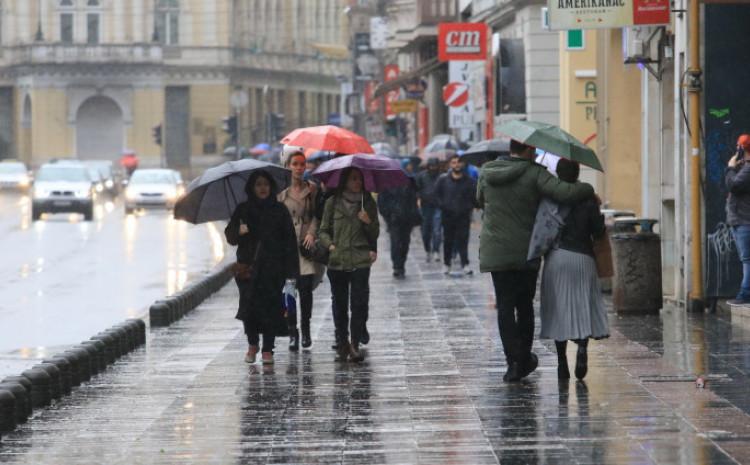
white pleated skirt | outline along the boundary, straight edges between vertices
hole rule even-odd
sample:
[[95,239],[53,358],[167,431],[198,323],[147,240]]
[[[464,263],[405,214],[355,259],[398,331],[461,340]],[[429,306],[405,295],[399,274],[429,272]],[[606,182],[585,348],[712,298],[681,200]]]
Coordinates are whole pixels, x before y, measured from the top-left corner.
[[541,327],[540,338],[560,341],[590,338],[601,339],[609,336],[607,314],[602,295],[594,259],[588,255],[561,249],[554,249],[545,256],[541,287]]

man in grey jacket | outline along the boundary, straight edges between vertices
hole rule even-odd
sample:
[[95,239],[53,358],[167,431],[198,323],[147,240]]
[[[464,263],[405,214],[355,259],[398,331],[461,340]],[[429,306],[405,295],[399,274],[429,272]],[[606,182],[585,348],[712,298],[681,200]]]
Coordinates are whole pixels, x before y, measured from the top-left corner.
[[735,154],[729,161],[725,177],[726,184],[729,194],[726,205],[727,223],[732,227],[738,252],[743,268],[743,277],[740,290],[735,299],[728,302],[737,305],[750,304],[750,135],[742,134],[737,141],[737,150]]

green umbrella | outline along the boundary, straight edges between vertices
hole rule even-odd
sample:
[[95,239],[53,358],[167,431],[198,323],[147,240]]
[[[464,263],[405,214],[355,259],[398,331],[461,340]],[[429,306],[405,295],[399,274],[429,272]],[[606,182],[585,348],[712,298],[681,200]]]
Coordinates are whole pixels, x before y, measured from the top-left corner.
[[512,120],[499,127],[497,131],[515,140],[534,147],[603,172],[603,168],[594,151],[585,145],[573,136],[557,126],[545,123],[520,120]]

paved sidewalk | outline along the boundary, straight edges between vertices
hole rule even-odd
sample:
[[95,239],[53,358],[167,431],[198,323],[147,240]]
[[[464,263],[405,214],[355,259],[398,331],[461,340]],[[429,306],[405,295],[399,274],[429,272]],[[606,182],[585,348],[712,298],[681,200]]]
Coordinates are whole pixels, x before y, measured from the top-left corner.
[[[239,322],[232,319],[238,297],[233,283],[172,327],[150,331],[147,347],[133,353],[53,407],[37,413],[31,421],[0,441],[0,463],[47,464],[267,464],[512,464],[589,464],[622,463],[695,464],[750,463],[750,333],[717,316],[688,317],[681,310],[665,310],[661,316],[620,318],[611,314],[612,338],[591,344],[590,373],[585,384],[573,381],[558,385],[553,345],[535,342],[541,368],[521,384],[505,384],[500,380],[506,367],[500,351],[490,276],[444,277],[439,263],[426,264],[420,243],[414,240],[405,282],[391,279],[386,241],[373,275],[369,330],[372,337],[364,364],[350,365],[334,362],[331,314],[327,282],[317,290],[313,326],[314,345],[309,353],[289,354],[280,338],[275,367],[249,366],[242,362],[246,344]],[[711,374],[707,389],[695,389],[695,373]]]

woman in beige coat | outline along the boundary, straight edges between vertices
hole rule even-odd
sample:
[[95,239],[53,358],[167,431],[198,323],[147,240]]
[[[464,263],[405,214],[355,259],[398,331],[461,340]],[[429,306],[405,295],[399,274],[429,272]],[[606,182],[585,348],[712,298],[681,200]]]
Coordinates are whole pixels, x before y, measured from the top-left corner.
[[[306,166],[306,159],[303,152],[296,151],[289,154],[283,162],[285,166],[291,170],[292,176],[291,186],[281,192],[278,196],[278,200],[285,205],[291,215],[299,246],[311,248],[315,241],[318,221],[315,215],[315,210],[319,188],[313,183],[303,179]],[[310,324],[313,302],[313,291],[316,275],[320,274],[321,266],[301,256],[298,249],[300,273],[297,283],[301,313],[300,324],[302,336],[302,348],[309,348],[312,343],[310,333]],[[289,351],[299,351],[299,331],[297,325],[297,314],[292,314],[288,321],[290,338]]]

